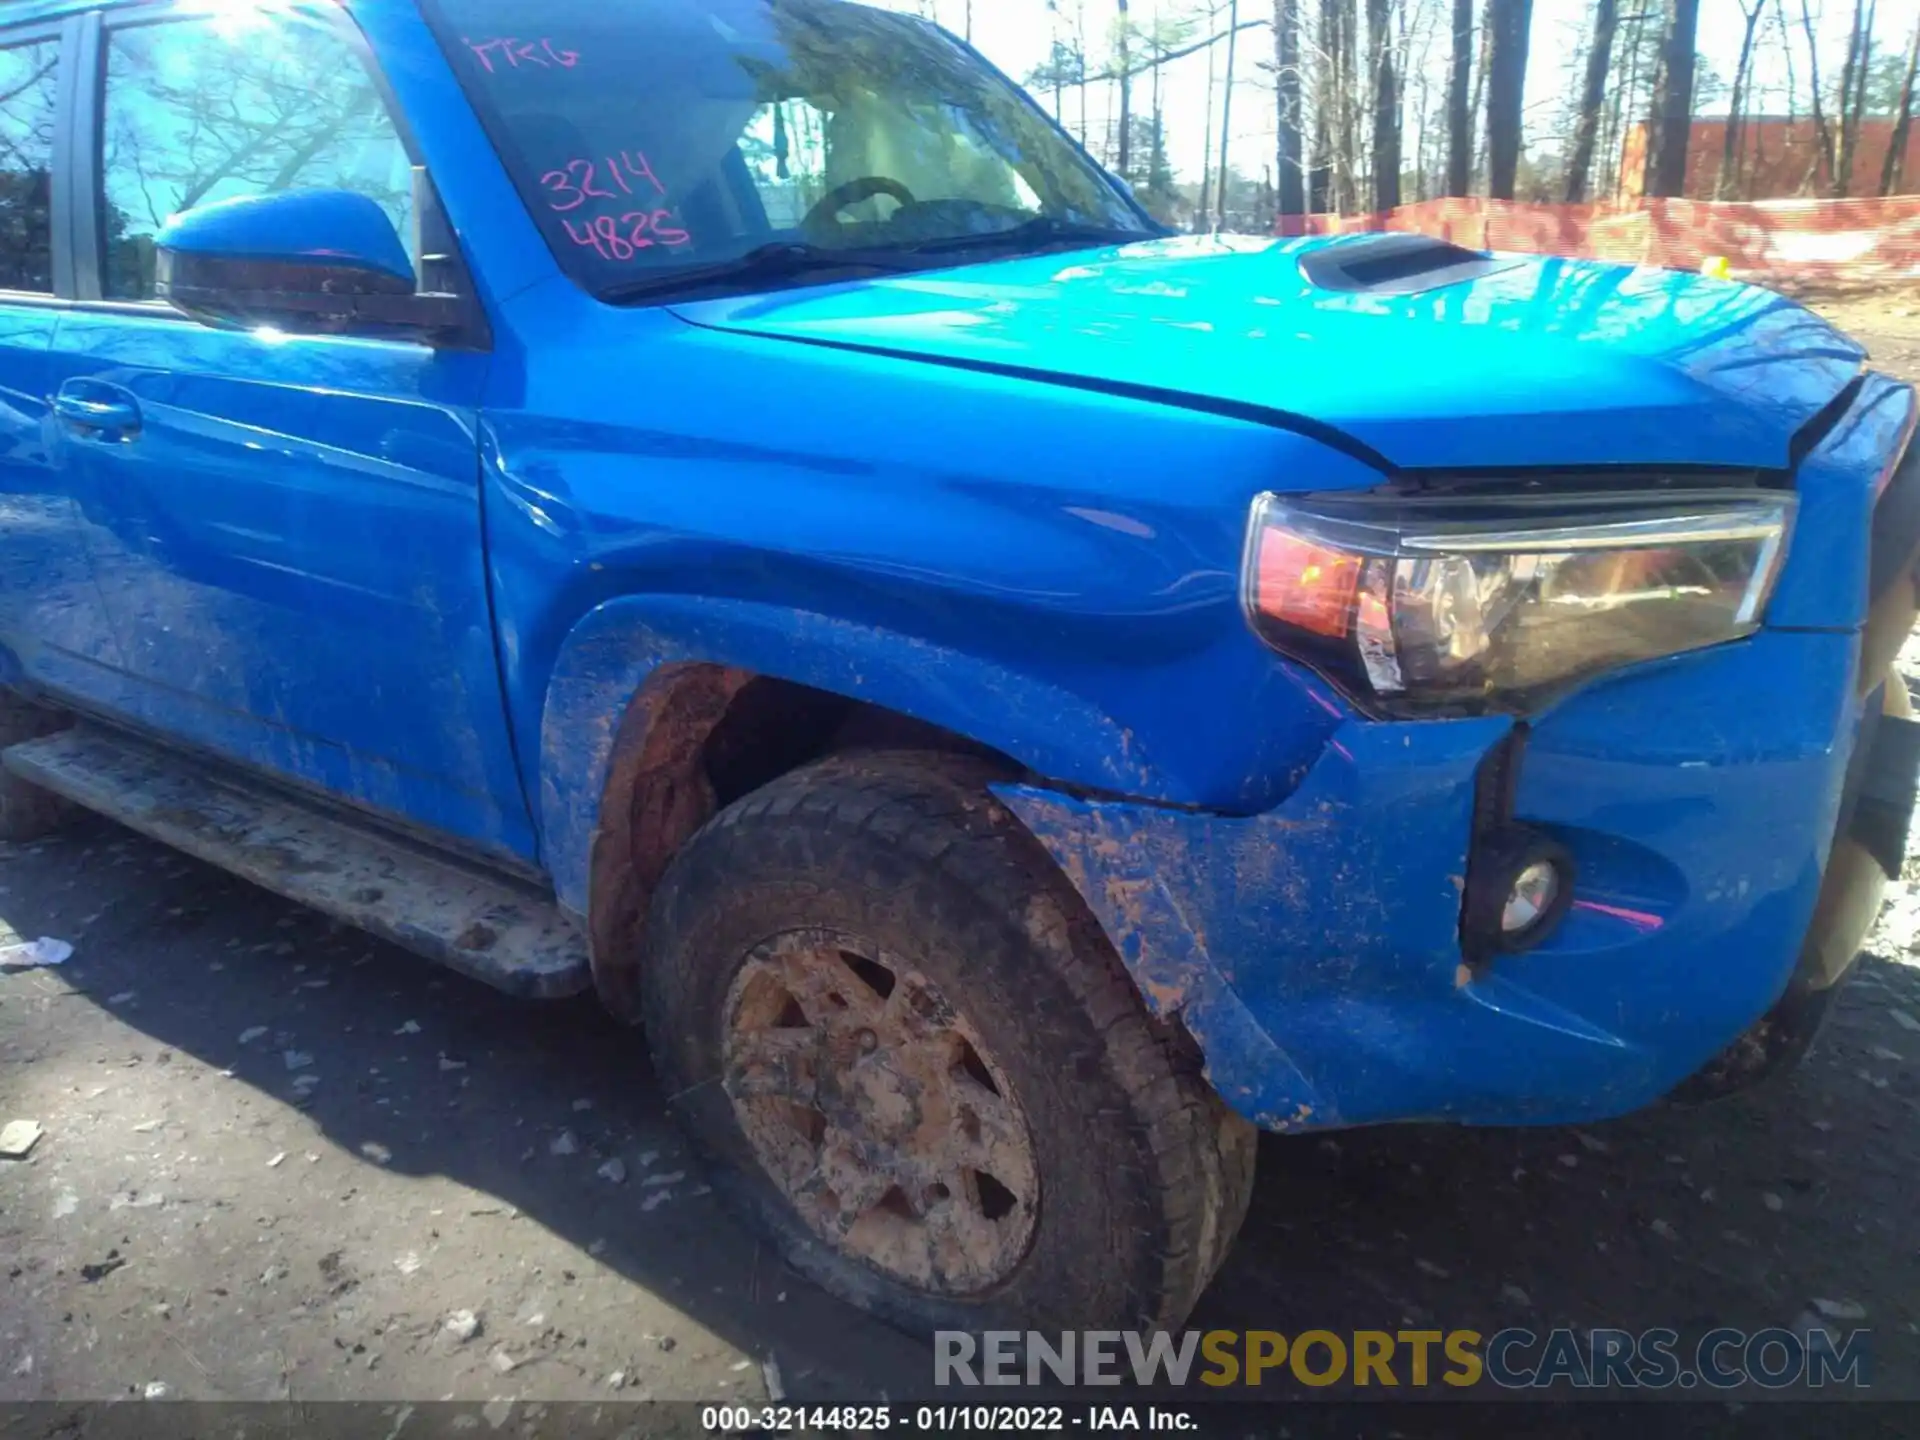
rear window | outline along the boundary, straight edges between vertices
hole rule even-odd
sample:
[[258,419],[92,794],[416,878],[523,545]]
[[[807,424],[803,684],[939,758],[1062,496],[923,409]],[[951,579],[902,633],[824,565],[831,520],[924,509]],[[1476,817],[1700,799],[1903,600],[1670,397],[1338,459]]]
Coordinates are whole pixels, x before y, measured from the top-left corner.
[[52,292],[50,177],[52,169],[59,46],[56,40],[48,40],[0,48],[0,290]]

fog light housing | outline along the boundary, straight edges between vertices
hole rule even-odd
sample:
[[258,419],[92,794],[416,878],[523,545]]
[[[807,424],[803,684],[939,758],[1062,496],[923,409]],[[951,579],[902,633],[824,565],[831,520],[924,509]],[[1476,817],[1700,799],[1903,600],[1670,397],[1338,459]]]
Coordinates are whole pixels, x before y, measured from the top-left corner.
[[1532,929],[1555,906],[1563,883],[1558,865],[1550,859],[1539,859],[1527,863],[1514,878],[1501,917],[1501,929],[1504,936],[1521,935]]
[[1506,825],[1482,837],[1471,856],[1462,916],[1462,946],[1468,960],[1483,960],[1496,953],[1516,953],[1540,944],[1555,929],[1573,901],[1574,863],[1567,849],[1544,836],[1520,826]]

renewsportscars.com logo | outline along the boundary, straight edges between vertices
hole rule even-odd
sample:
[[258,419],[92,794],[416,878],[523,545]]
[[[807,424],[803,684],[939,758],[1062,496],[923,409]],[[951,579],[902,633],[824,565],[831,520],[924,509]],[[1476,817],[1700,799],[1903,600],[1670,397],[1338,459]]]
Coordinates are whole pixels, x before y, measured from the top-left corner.
[[1788,1389],[1869,1388],[1870,1331],[1716,1328],[1687,1343],[1673,1328],[1534,1331],[1509,1327],[1486,1336],[1475,1330],[1307,1331],[1066,1332],[942,1331],[935,1335],[934,1378],[936,1386],[1208,1386],[1218,1389],[1258,1387],[1265,1383],[1402,1389],[1496,1387],[1503,1389],[1678,1390]]

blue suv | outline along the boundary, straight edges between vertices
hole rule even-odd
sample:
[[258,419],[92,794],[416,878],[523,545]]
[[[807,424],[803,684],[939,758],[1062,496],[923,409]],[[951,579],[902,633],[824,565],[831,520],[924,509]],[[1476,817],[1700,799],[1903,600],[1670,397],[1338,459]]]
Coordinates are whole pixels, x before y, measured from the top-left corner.
[[827,1287],[912,1330],[1177,1326],[1224,1258],[1248,1204],[1256,1134],[1409,1120],[1560,1124],[1738,1087],[1803,1050],[1901,862],[1915,779],[1914,729],[1890,661],[1915,620],[1920,501],[1914,394],[1806,310],[1765,291],[1690,275],[1477,252],[1409,235],[1290,242],[1169,236],[1030,99],[944,31],[840,0],[187,0],[186,4],[18,0],[0,30],[0,642],[8,835],[41,831],[79,803],[520,995],[597,994],[644,1031],[653,1066],[738,1211]]

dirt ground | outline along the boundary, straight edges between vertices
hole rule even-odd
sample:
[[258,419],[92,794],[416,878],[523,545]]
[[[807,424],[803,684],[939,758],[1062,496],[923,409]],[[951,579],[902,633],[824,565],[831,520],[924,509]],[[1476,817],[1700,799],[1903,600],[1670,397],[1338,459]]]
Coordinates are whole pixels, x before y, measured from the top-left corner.
[[1801,287],[1794,297],[1867,344],[1878,368],[1909,379],[1920,380],[1920,282],[1896,285],[1878,284],[1855,287]]
[[[587,1003],[516,1003],[99,820],[44,843],[0,849],[0,919],[20,935],[72,941],[65,967],[0,972],[0,1119],[32,1118],[46,1129],[29,1158],[0,1165],[0,1400],[108,1398],[486,1400],[591,1397],[873,1399],[927,1394],[929,1353],[816,1291],[727,1220],[668,1124],[640,1042]],[[1398,1129],[1263,1141],[1254,1210],[1237,1249],[1193,1321],[1199,1327],[1348,1330],[1403,1327],[1795,1325],[1816,1316],[1873,1329],[1875,1391],[1920,1396],[1920,1254],[1911,1217],[1920,1182],[1920,885],[1911,866],[1819,1048],[1802,1070],[1768,1090],[1703,1110],[1663,1109],[1583,1130]],[[1920,321],[1873,332],[1883,360],[1920,374]]]

